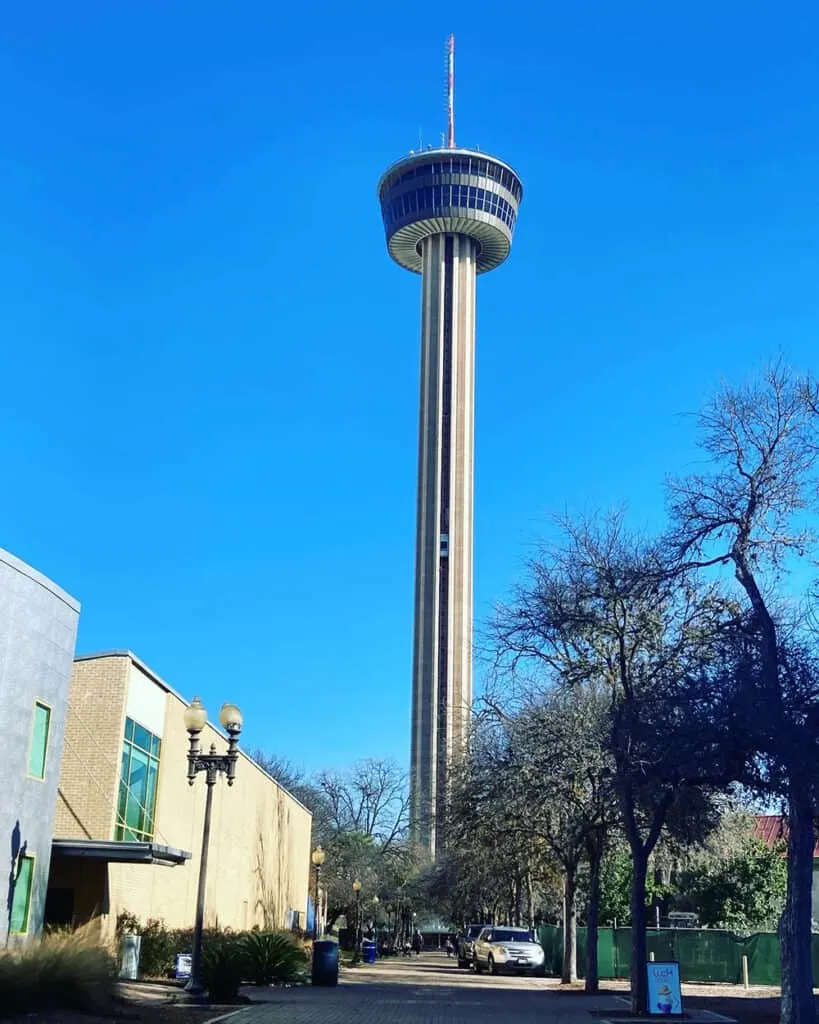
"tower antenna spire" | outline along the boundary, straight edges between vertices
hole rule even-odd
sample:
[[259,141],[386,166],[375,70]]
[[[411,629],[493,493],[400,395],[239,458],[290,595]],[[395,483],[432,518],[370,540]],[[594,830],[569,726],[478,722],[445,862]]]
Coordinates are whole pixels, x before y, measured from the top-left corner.
[[454,62],[455,40],[454,34],[450,34],[448,42],[448,148],[455,149],[455,144],[454,93]]

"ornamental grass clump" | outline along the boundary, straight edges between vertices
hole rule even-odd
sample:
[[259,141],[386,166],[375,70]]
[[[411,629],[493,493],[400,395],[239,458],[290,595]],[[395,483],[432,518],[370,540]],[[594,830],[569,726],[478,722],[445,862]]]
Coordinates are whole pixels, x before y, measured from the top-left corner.
[[64,1010],[91,1011],[103,1009],[111,1003],[114,997],[117,971],[115,962],[109,951],[89,938],[78,934],[63,933],[50,935],[21,947],[0,952],[0,1017],[23,1012],[29,1013],[44,1010]]

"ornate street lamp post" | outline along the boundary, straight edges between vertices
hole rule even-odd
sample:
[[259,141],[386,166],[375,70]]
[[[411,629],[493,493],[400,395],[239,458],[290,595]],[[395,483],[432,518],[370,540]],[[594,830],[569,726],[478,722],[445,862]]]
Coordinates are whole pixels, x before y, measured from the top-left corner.
[[387,925],[388,939],[390,946],[394,945],[394,941],[392,921],[392,904],[388,902],[385,906],[385,910],[387,915]]
[[352,886],[355,894],[355,940],[354,961],[358,960],[360,956],[360,940],[361,942],[360,931],[361,920],[360,913],[360,897],[362,886],[361,880],[355,879]]
[[219,774],[224,772],[229,786],[233,785],[238,757],[238,738],[243,722],[241,711],[235,704],[224,703],[218,719],[228,735],[228,749],[226,754],[217,754],[215,744],[211,744],[210,751],[204,755],[201,751],[199,735],[207,722],[207,713],[198,696],[193,701],[184,714],[184,724],[189,734],[188,771],[188,782],[192,787],[198,773],[204,772],[206,779],[206,798],[192,957],[191,975],[185,989],[193,995],[201,998],[205,992],[202,982],[202,940],[210,831],[211,824],[213,789]]
[[311,859],[314,867],[315,875],[315,892],[313,937],[314,941],[318,939],[319,935],[319,885],[321,868],[327,856],[320,845],[312,852]]
[[377,922],[378,908],[380,901],[377,894],[373,896],[373,940],[376,944],[377,949]]

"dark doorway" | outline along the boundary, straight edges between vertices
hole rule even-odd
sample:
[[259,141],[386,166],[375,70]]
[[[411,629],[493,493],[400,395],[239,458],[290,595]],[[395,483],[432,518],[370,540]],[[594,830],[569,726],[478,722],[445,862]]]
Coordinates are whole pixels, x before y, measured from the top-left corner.
[[47,892],[45,908],[44,923],[46,927],[69,927],[73,924],[74,910],[74,890],[69,888],[49,888]]

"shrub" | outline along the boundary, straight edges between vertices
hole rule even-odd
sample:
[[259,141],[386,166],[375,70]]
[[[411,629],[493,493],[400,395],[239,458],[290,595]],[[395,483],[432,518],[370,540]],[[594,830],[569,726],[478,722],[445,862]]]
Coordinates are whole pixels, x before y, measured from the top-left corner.
[[193,938],[192,929],[168,929],[162,919],[149,919],[143,926],[137,917],[127,912],[122,912],[117,919],[117,939],[127,932],[141,935],[139,967],[140,977],[172,977],[175,969],[175,958],[177,953],[188,953],[192,952]]
[[294,936],[286,932],[261,933],[253,932],[244,936],[242,942],[245,952],[248,978],[254,985],[285,984],[294,984],[304,980],[307,964],[306,954]]
[[[238,933],[228,930],[206,929],[203,936],[202,979],[214,1002],[234,1002],[243,980],[259,985],[278,984],[294,984],[305,981],[308,957],[297,938],[289,932],[262,932],[255,929],[246,933]],[[117,918],[117,937],[130,931],[141,935],[140,960],[140,977],[173,976],[176,953],[191,953],[193,946],[192,929],[168,929],[162,920],[150,919],[143,926],[134,915],[124,912]]]
[[116,964],[108,951],[87,938],[76,934],[53,934],[29,945],[0,953],[0,1015],[56,1009],[65,1010],[91,1011],[105,1007],[112,1000],[117,975]]
[[141,937],[140,950],[139,973],[143,976],[153,977],[166,976],[172,973],[174,968],[174,957],[177,952],[187,952],[187,947],[179,947],[176,937],[173,931],[167,929],[163,921],[156,919],[149,919],[139,931]]
[[235,1001],[246,972],[246,953],[243,943],[237,938],[219,935],[210,935],[203,943],[202,966],[202,979],[211,1001],[215,1003]]

